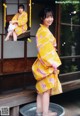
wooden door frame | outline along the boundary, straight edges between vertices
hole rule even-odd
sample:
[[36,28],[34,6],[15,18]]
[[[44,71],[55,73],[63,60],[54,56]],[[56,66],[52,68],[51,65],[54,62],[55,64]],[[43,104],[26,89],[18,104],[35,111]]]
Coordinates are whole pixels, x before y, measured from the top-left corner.
[[60,4],[56,4],[56,18],[55,31],[55,36],[57,40],[57,45],[58,53],[60,56],[60,28],[61,16],[61,5]]

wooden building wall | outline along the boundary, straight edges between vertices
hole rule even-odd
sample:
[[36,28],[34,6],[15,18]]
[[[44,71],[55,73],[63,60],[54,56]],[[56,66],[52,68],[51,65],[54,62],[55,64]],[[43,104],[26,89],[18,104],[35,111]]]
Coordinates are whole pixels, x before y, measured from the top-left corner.
[[[1,47],[0,62],[0,87],[1,93],[5,91],[10,90],[21,88],[23,88],[27,86],[28,85],[34,85],[35,83],[35,81],[32,72],[31,67],[36,58],[37,54],[36,44],[35,39],[35,35],[37,30],[39,26],[39,19],[38,14],[40,10],[40,9],[45,5],[36,3],[32,5],[32,24],[31,31],[30,33],[32,42],[30,43],[26,41],[22,41],[16,42],[16,43],[12,41],[10,42],[4,42],[5,34],[3,24],[2,26],[2,29],[0,33],[0,38],[1,36],[0,43]],[[61,12],[61,8],[59,4],[54,4],[54,12],[55,20],[54,25],[50,28],[51,30],[54,34],[57,39],[58,47],[58,52],[60,55],[60,22]],[[70,81],[74,81],[78,79],[80,79],[79,74],[80,72],[73,72],[75,73],[60,74],[60,79],[62,83],[65,83]],[[12,18],[13,14],[8,14],[7,17],[7,21],[8,21]],[[76,87],[71,87],[71,89],[75,89],[77,88],[77,84],[76,83]],[[28,12],[29,11],[28,4],[26,4],[27,8]],[[0,16],[1,15],[3,18],[3,14],[1,14],[2,13],[0,9]],[[0,7],[2,9],[3,11],[3,7]],[[3,21],[2,19],[2,25],[3,23]],[[60,59],[64,59],[63,57]],[[70,89],[69,87],[68,91]],[[11,2],[10,4],[12,4]],[[36,10],[37,8],[37,12]],[[0,20],[1,22],[1,18]],[[29,1],[28,2],[29,4]],[[15,3],[14,4],[15,6]],[[12,49],[9,49],[10,48]]]

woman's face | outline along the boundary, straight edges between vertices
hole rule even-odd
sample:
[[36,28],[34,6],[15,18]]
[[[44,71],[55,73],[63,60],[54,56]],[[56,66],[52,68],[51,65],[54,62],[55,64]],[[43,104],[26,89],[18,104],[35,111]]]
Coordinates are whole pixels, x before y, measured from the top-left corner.
[[52,13],[48,13],[47,12],[46,17],[43,21],[43,26],[44,24],[47,28],[48,27],[52,24],[54,19],[52,15],[49,15]]
[[23,12],[23,8],[19,8],[19,13],[21,14]]

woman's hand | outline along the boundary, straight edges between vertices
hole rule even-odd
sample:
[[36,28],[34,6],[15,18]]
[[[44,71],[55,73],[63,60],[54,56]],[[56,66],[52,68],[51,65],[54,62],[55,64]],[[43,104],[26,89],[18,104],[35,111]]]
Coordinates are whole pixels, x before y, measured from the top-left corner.
[[54,68],[54,74],[58,73],[57,72],[57,68]]
[[60,69],[59,71],[56,67],[56,69],[54,69],[54,74],[59,74],[60,73]]
[[9,21],[9,24],[12,24],[12,21]]
[[14,23],[18,23],[18,21],[16,20],[12,20],[14,21],[10,21],[9,23],[14,24]]

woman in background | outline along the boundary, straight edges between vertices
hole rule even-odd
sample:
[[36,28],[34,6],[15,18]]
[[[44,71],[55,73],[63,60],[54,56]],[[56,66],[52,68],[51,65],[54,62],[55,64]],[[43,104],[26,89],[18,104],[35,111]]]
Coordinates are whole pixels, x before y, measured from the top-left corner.
[[8,28],[8,33],[5,39],[5,41],[9,40],[9,37],[12,36],[13,36],[13,40],[16,41],[17,41],[17,36],[18,36],[26,31],[28,27],[27,26],[28,19],[27,12],[24,11],[25,9],[23,4],[20,4],[18,8],[18,12],[12,19],[9,23],[10,23],[9,27]]
[[37,111],[36,109],[37,115],[41,113],[42,115],[43,116],[57,116],[57,113],[55,112],[50,111],[49,108],[50,99],[50,95],[54,95],[62,93],[62,89],[61,84],[58,78],[59,71],[58,68],[61,64],[61,63],[60,59],[56,51],[56,40],[52,33],[50,32],[49,28],[51,24],[52,24],[54,20],[53,16],[53,12],[51,8],[45,8],[41,11],[40,16],[42,25],[41,23],[40,27],[37,32],[36,36],[36,40],[38,52],[38,57],[36,61],[34,63],[32,67],[32,69],[34,76],[37,81],[36,85],[36,89],[38,94],[37,95]]

